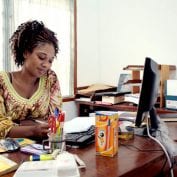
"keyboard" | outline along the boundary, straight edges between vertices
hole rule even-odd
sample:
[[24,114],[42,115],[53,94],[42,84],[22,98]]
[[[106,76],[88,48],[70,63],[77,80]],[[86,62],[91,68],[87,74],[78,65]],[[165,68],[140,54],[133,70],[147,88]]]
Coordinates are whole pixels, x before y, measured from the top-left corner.
[[94,142],[95,140],[95,126],[91,126],[88,131],[76,133],[67,133],[65,139],[66,137],[66,145],[78,147],[83,147],[88,145]]

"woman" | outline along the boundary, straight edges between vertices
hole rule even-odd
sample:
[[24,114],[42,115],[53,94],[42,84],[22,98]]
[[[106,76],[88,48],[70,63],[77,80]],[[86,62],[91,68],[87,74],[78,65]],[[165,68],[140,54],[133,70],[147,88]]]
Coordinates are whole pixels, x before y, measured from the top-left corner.
[[49,131],[49,127],[47,123],[36,123],[38,119],[42,119],[47,120],[48,116],[53,113],[56,108],[60,110],[62,102],[59,84],[56,74],[51,69],[52,64],[55,57],[58,52],[58,41],[56,37],[54,32],[44,26],[43,22],[33,21],[28,21],[28,22],[21,24],[13,34],[10,40],[11,50],[14,58],[15,64],[21,69],[13,72],[0,72],[0,138],[11,137],[31,137],[44,138]]

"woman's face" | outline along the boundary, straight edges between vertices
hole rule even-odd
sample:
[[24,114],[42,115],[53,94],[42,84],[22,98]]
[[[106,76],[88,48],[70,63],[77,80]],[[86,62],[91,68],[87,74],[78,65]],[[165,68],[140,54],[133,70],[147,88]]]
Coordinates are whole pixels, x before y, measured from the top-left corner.
[[35,77],[39,77],[43,75],[51,68],[53,60],[54,60],[55,54],[55,50],[53,45],[52,44],[44,43],[46,44],[41,44],[34,48],[32,53],[28,52],[27,51],[24,55],[25,60],[24,62],[23,69],[27,70],[31,75]]

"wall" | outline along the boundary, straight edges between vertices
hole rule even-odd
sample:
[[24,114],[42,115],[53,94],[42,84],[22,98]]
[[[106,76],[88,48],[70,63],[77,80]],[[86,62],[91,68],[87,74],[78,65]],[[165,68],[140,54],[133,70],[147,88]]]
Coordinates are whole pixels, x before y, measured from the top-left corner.
[[175,0],[132,0],[81,0],[77,0],[78,7],[78,83],[79,86],[90,84],[98,82],[116,85],[118,80],[118,75],[122,72],[122,68],[129,64],[144,64],[144,60],[146,56],[151,57],[161,64],[170,64],[177,65],[177,53],[176,49],[177,45],[177,23],[175,23],[175,19],[177,19],[177,1]]
[[75,102],[73,101],[69,102],[64,102],[63,105],[63,111],[67,112],[66,113],[66,119],[65,117],[66,121],[73,119],[72,118],[79,116],[78,115],[77,108]]
[[98,26],[99,23],[98,18],[98,1],[96,0],[81,0],[77,1],[77,38],[78,42],[77,44],[78,64],[77,62],[78,71],[77,69],[78,75],[78,81],[79,85],[77,86],[82,86],[98,82],[100,77],[99,76],[99,63],[100,63],[98,55],[99,53],[98,39],[99,35]]
[[[104,83],[113,85],[117,85],[119,75],[122,71],[122,68],[130,64],[139,64],[143,65],[145,57],[147,56],[151,57],[160,64],[168,64],[177,65],[177,25],[176,21],[177,17],[177,0],[77,0],[77,47],[78,73],[77,77],[78,79],[78,86],[82,86],[97,83]],[[71,104],[67,103],[66,108],[70,105],[68,112],[68,117],[73,117],[77,114],[77,110],[73,102]]]

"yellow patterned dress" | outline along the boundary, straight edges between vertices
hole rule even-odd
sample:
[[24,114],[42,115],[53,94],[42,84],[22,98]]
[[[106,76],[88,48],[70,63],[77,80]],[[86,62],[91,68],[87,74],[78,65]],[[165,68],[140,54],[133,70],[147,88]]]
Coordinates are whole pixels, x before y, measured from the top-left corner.
[[62,99],[60,89],[59,82],[56,75],[54,71],[50,70],[49,69],[48,73],[40,78],[38,88],[31,98],[27,99],[20,96],[13,87],[10,80],[9,75],[10,74],[4,71],[0,72],[0,138],[2,138],[6,137],[10,129],[14,126],[16,126],[15,122],[22,120],[23,120],[29,116],[35,119],[41,118],[45,119],[52,113],[53,113],[55,108],[61,109],[62,101]]

